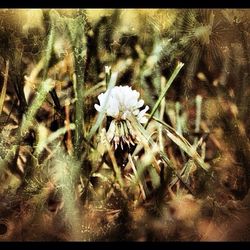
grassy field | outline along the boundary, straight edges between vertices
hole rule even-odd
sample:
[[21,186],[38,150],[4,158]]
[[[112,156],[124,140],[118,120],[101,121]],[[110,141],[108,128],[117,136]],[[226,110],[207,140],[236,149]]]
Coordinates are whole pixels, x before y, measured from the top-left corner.
[[0,237],[0,241],[225,241],[250,239],[249,223],[250,213],[249,185],[250,181],[250,118],[250,50],[248,42],[250,38],[250,11],[237,9],[196,10],[174,9],[122,9],[50,10],[0,9]]

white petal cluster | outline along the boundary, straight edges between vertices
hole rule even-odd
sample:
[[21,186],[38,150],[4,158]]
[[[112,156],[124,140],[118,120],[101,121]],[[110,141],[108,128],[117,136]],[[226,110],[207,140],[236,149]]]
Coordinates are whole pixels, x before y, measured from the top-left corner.
[[144,105],[144,101],[141,99],[139,100],[140,93],[128,86],[116,86],[111,89],[106,91],[105,93],[101,93],[98,97],[100,104],[101,105],[95,104],[95,109],[100,112],[104,110],[107,116],[111,116],[117,120],[126,120],[129,116],[133,114],[137,119],[141,123],[146,123],[147,119],[145,115],[149,108],[147,105],[143,110],[140,111],[140,108]]

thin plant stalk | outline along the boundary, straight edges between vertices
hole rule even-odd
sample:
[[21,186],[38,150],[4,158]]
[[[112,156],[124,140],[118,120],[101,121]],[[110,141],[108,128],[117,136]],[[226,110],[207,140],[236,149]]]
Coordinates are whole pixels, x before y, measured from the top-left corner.
[[[195,100],[196,106],[196,113],[195,128],[195,133],[197,133],[197,135],[200,131],[201,115],[201,110],[202,100],[202,96],[198,95],[197,95]],[[196,135],[193,145],[196,146],[198,142],[198,138]]]
[[168,81],[165,87],[160,96],[156,102],[149,116],[149,118],[145,126],[146,129],[148,125],[155,113],[158,108],[159,107],[162,100],[165,97],[168,90],[173,82],[177,76],[179,72],[184,65],[183,63],[179,62],[178,63],[174,71]]
[[138,175],[138,173],[134,164],[131,154],[129,154],[128,157],[129,162],[131,165],[135,177],[138,182],[139,188],[140,188],[143,200],[146,200],[146,194],[143,187],[142,183]]
[[4,79],[3,86],[1,91],[0,100],[0,116],[1,114],[3,109],[4,103],[5,98],[7,89],[8,76],[9,68],[9,62],[7,59],[6,64],[4,75]]
[[[162,126],[163,125],[159,124],[159,146],[161,150],[164,150],[163,141]],[[160,120],[163,120],[164,112],[165,114],[166,103],[165,99],[163,99],[160,106]],[[165,89],[166,84],[166,80],[163,76],[161,79],[161,90],[162,92],[164,88]]]
[[84,126],[85,122],[84,111],[85,107],[84,106],[84,101],[85,81],[84,77],[86,53],[86,38],[84,34],[86,21],[85,23],[86,14],[84,10],[77,10],[77,16],[72,19],[68,19],[68,22],[64,24],[66,24],[66,31],[70,40],[71,45],[72,49],[74,69],[75,71],[73,75],[73,83],[75,99],[75,126],[76,126],[74,138],[74,150],[75,156],[79,159],[81,155],[82,147],[82,141],[85,134]]

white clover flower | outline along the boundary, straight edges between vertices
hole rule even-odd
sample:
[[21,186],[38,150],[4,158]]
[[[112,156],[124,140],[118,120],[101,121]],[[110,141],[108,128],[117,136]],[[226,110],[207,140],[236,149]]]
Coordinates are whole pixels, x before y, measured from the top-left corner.
[[110,125],[109,129],[107,133],[108,140],[114,142],[116,149],[119,143],[123,149],[123,142],[130,146],[130,144],[134,145],[134,143],[136,136],[130,123],[129,118],[132,114],[136,117],[138,122],[143,124],[147,122],[147,118],[145,116],[146,112],[150,109],[147,105],[144,109],[140,110],[144,105],[144,101],[141,99],[139,100],[140,93],[128,86],[116,86],[111,89],[106,91],[105,93],[101,93],[98,97],[100,104],[95,104],[95,109],[99,112],[104,111],[106,115],[114,118]]
[[[142,111],[138,110],[144,105],[144,101],[142,99],[138,100],[140,93],[128,86],[116,86],[112,88],[112,89],[100,94],[98,97],[100,104],[101,105],[95,104],[95,109],[100,112],[105,109],[105,112],[107,116],[111,116],[117,120],[125,120],[129,117],[128,116],[132,114],[137,117],[137,120],[141,123],[146,123],[148,119],[144,116],[150,107],[146,106]],[[107,103],[105,108],[105,101],[107,98]]]

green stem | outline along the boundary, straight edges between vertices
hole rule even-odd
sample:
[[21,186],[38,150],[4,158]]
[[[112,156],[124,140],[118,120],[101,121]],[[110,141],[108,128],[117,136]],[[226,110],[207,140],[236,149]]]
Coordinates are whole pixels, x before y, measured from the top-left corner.
[[173,73],[167,83],[166,86],[162,92],[156,103],[153,108],[151,112],[148,120],[145,126],[146,129],[150,121],[154,115],[156,111],[160,105],[160,104],[162,100],[165,96],[169,88],[176,77],[181,69],[184,65],[183,63],[179,62],[176,67]]
[[84,135],[84,108],[85,110],[84,103],[84,84],[85,80],[84,77],[84,73],[86,53],[85,54],[86,45],[83,39],[85,27],[85,11],[79,10],[76,17],[72,19],[69,19],[68,23],[66,23],[67,31],[71,44],[73,53],[73,57],[75,73],[73,75],[73,80],[75,100],[75,127],[76,125],[74,140],[74,151],[76,158],[80,158],[82,142]]

